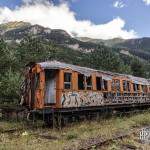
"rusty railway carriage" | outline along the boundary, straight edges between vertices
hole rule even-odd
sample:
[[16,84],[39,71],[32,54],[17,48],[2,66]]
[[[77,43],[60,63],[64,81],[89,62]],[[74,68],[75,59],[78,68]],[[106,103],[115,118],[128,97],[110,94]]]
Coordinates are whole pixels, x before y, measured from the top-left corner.
[[92,69],[84,67],[81,67],[56,61],[49,61],[47,62],[35,63],[31,63],[26,66],[25,73],[25,80],[22,89],[22,98],[21,103],[27,107],[31,113],[35,112],[42,113],[46,119],[44,120],[52,120],[55,114],[58,114],[55,116],[64,116],[66,115],[77,116],[78,118],[84,114],[97,113],[104,111],[119,110],[128,109],[132,109],[136,107],[144,108],[150,106],[150,84],[149,80],[143,78],[135,77],[134,76],[115,73],[97,70]]

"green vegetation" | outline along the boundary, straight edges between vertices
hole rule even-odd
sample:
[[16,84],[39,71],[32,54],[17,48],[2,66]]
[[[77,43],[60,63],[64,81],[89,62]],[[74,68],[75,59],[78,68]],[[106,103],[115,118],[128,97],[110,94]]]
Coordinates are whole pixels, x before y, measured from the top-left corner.
[[47,41],[43,39],[26,36],[19,44],[15,43],[10,43],[12,44],[7,43],[0,39],[0,97],[0,103],[4,103],[6,102],[13,103],[17,103],[19,99],[19,88],[22,81],[22,76],[24,67],[27,63],[31,62],[35,62],[51,60],[56,60],[77,65],[109,71],[135,75],[136,76],[146,77],[149,78],[150,76],[150,63],[141,60],[136,57],[132,56],[122,55],[120,54],[118,49],[109,48],[103,45],[98,45],[93,52],[87,53],[76,50],[71,49],[64,46],[61,46],[53,42]]

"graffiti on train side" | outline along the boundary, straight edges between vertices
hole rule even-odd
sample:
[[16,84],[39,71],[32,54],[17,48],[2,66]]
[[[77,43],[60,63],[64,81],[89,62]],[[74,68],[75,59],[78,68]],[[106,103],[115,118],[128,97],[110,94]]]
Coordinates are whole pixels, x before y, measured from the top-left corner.
[[62,96],[62,103],[63,107],[77,107],[92,106],[99,106],[104,104],[104,102],[103,93],[93,92],[64,92]]

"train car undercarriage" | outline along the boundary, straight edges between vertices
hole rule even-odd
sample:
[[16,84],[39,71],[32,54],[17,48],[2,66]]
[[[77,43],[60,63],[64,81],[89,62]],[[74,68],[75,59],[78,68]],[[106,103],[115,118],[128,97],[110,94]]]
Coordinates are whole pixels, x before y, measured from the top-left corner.
[[74,122],[91,121],[95,120],[106,119],[107,117],[118,116],[126,115],[127,114],[140,113],[144,111],[147,111],[150,107],[150,103],[134,103],[130,104],[123,104],[99,106],[86,107],[70,108],[52,109],[47,108],[40,110],[33,111],[35,110],[30,111],[30,120],[33,120],[31,121],[36,122],[37,119],[40,119],[44,121],[46,125],[47,125],[50,127],[56,128],[54,127],[60,128],[66,125]]

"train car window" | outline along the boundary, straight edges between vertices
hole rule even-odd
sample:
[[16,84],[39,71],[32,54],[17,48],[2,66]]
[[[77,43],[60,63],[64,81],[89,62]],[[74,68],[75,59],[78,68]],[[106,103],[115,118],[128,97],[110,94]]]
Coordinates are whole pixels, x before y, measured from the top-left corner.
[[141,85],[142,89],[142,92],[144,92],[144,85]]
[[128,91],[129,93],[130,89],[130,85],[129,81],[125,81],[124,79],[123,84],[123,89],[124,91]]
[[127,81],[127,90],[129,93],[130,89],[130,83],[131,82]]
[[103,80],[103,90],[106,90],[107,92],[108,88],[108,81],[107,80]]
[[140,88],[139,84],[133,84],[134,91],[136,91],[140,90]]
[[91,75],[90,77],[86,77],[86,86],[87,90],[92,90],[92,80]]
[[85,77],[83,74],[78,74],[78,89],[80,90],[84,90],[85,88],[85,79],[84,81]]
[[120,80],[116,80],[116,90],[119,91],[120,91]]
[[115,90],[115,81],[113,79],[112,82],[111,87],[114,92]]
[[35,89],[38,89],[40,85],[40,73],[36,73],[38,74],[35,74]]
[[134,91],[137,91],[137,84],[133,84],[133,87]]
[[127,89],[127,81],[123,81],[123,90],[126,91]]
[[97,90],[100,90],[98,91],[102,90],[102,77],[96,77],[96,82]]
[[147,91],[147,86],[146,85],[142,85],[142,90],[145,94]]
[[64,88],[67,89],[71,89],[71,84],[72,74],[70,73],[64,73]]
[[134,91],[137,91],[137,87],[136,84],[133,84]]
[[138,91],[137,90],[136,84],[133,84],[133,87],[134,91]]

